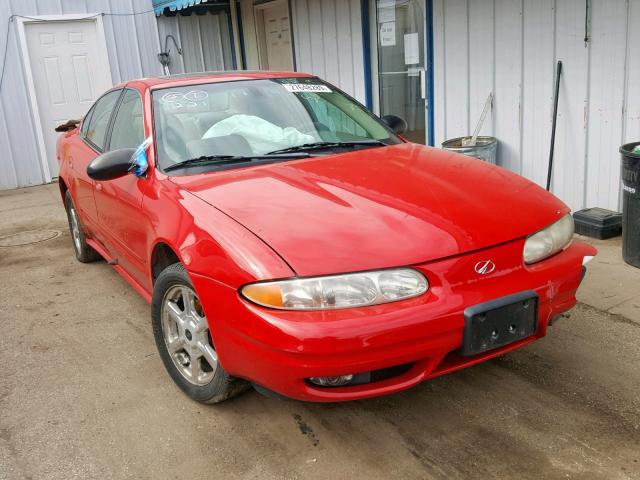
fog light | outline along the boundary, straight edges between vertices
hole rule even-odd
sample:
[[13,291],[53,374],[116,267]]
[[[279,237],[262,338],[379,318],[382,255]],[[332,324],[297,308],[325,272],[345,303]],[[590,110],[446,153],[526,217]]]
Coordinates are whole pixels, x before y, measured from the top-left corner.
[[312,377],[307,380],[312,383],[319,386],[326,387],[336,387],[345,385],[349,383],[353,378],[353,374],[338,376],[326,377]]

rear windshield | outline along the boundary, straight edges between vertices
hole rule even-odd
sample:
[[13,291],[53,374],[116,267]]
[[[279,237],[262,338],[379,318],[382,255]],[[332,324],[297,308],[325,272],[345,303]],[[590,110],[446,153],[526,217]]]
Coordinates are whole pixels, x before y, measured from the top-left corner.
[[265,154],[279,149],[317,142],[342,142],[366,140],[378,140],[392,145],[402,141],[364,107],[332,86],[316,78],[284,78],[215,83],[162,89],[153,92],[155,132],[159,165],[164,168],[197,156],[222,154],[244,156]]

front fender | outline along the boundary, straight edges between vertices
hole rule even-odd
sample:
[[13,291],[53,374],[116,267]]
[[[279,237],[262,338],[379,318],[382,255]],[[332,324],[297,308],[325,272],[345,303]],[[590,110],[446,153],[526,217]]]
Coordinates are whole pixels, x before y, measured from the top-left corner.
[[167,244],[178,256],[188,272],[209,277],[229,286],[236,288],[246,283],[259,280],[290,277],[295,274],[278,254],[250,231],[225,214],[169,181],[156,179],[156,194],[146,195],[143,204],[152,226],[153,232],[148,250],[149,265],[151,271],[151,257],[156,245],[161,242]]

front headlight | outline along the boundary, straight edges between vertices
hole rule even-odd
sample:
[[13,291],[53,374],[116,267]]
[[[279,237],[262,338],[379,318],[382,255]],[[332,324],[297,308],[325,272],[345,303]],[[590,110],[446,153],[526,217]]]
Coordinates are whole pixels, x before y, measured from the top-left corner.
[[386,270],[320,277],[254,283],[244,286],[241,290],[241,294],[250,301],[262,306],[286,310],[319,310],[347,308],[373,305],[401,300],[417,296],[426,292],[428,288],[428,281],[419,271],[408,268]]
[[574,231],[574,221],[572,215],[568,214],[548,227],[528,237],[525,243],[523,255],[525,263],[529,264],[537,262],[551,256],[565,248],[571,241]]

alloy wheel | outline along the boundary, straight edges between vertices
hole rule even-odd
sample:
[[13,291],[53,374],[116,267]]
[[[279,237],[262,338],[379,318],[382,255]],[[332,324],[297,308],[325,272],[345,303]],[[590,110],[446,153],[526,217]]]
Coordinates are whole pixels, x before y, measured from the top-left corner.
[[193,289],[185,285],[175,285],[167,290],[164,296],[161,308],[161,317],[163,337],[168,352],[176,368],[185,379],[195,385],[201,386],[206,385],[213,379],[218,363],[218,357],[212,345],[208,324],[200,302]]
[[70,214],[71,224],[71,230],[74,246],[77,252],[81,252],[81,240],[79,220],[78,219],[77,214],[73,205],[71,205],[69,210]]

